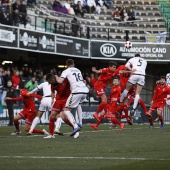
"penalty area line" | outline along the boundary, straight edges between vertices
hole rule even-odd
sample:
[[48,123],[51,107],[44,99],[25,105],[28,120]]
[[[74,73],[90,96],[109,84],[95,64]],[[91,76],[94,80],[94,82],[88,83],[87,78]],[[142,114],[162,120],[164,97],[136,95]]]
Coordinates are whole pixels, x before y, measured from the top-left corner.
[[5,158],[10,159],[8,158],[15,159],[19,158],[22,159],[88,159],[95,160],[93,159],[100,160],[132,160],[143,161],[147,160],[148,162],[148,160],[157,161],[170,161],[170,159],[162,158],[134,158],[118,157],[71,157],[67,156],[69,157],[65,156],[67,157],[51,156],[0,156],[0,159],[7,159]]

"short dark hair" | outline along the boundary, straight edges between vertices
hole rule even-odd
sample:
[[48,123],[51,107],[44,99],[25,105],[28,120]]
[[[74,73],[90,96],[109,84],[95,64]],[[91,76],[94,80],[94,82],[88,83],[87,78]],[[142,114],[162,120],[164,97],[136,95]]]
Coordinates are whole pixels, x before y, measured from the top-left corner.
[[166,79],[166,77],[164,76],[160,76],[160,79]]
[[116,75],[115,77],[114,75],[113,80],[115,79],[119,80],[119,79]]
[[48,73],[46,76],[46,81],[47,81],[55,77],[56,76],[52,73]]
[[110,61],[108,65],[109,66],[113,67],[111,66],[117,66],[117,63],[113,61]]
[[140,54],[138,52],[136,55],[135,53],[135,57],[140,57]]
[[74,60],[70,59],[69,58],[66,62],[67,67],[73,65],[74,65]]
[[19,84],[19,89],[24,89],[25,88],[24,84],[25,83],[21,81]]

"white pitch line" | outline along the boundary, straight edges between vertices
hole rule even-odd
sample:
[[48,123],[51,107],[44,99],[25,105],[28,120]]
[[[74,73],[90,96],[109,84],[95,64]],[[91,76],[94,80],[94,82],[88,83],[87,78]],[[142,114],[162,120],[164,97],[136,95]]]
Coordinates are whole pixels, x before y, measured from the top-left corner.
[[147,160],[148,162],[148,160],[159,161],[170,161],[170,159],[168,158],[157,158],[159,159],[153,158],[134,158],[118,157],[68,157],[70,156],[66,157],[68,156],[64,157],[52,156],[0,156],[1,159],[8,158],[8,159],[11,158],[16,159],[14,158],[27,159],[88,159],[95,160],[93,159],[100,160],[135,160],[139,161],[139,160],[143,161]]

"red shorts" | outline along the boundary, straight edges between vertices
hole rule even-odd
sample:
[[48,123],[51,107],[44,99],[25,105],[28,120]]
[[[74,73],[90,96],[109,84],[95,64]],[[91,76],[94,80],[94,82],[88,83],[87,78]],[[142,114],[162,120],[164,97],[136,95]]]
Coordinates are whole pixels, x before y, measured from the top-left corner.
[[32,122],[36,116],[36,112],[34,112],[27,110],[22,110],[19,114],[22,118],[23,119],[25,120],[25,123],[31,125],[32,123]]
[[56,100],[56,101],[53,106],[52,109],[52,111],[59,112],[61,112],[65,106],[67,99],[65,100]]
[[107,85],[107,83],[105,83],[102,81],[97,81],[94,85],[94,89],[96,92],[97,96],[101,96],[101,95],[105,94],[104,88],[105,89]]
[[110,103],[107,105],[107,112],[111,114],[116,114],[117,109],[118,111],[118,106],[114,104],[114,105]]
[[164,107],[166,103],[164,102],[156,102],[152,104],[149,110],[154,111],[157,109],[163,111]]

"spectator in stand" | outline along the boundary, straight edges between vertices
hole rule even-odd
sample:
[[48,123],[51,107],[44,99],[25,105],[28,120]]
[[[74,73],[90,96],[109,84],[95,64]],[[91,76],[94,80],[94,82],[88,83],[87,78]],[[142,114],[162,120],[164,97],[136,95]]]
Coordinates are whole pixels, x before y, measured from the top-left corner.
[[96,5],[95,0],[87,0],[87,4],[89,7],[89,13],[93,13],[95,11],[96,7]]
[[[83,19],[84,17],[84,13],[83,8],[81,2],[82,1],[78,1],[77,5],[75,5],[75,10],[74,8],[76,16],[78,14],[80,14]],[[74,20],[73,19],[73,21],[74,21]]]
[[4,87],[7,88],[7,82],[12,79],[12,78],[11,74],[10,69],[8,69],[4,72],[7,73],[3,76],[4,80]]
[[13,11],[18,10],[19,10],[20,5],[20,1],[19,0],[15,0],[17,1],[12,5],[12,9]]
[[113,14],[113,19],[117,21],[120,21],[121,20],[120,15],[120,13],[118,8],[115,8],[115,10]]
[[13,25],[18,27],[20,22],[20,18],[19,11],[17,8],[14,12],[13,10]]
[[7,14],[5,10],[5,8],[2,8],[0,15],[0,20],[1,24],[5,24],[6,26],[7,22]]
[[27,21],[26,17],[27,13],[27,8],[24,0],[20,3],[22,4],[19,6],[20,18],[21,16],[20,20],[22,24],[26,25]]
[[29,92],[33,90],[37,85],[37,82],[35,77],[32,77],[32,79],[26,83],[25,87]]
[[134,6],[134,4],[132,3],[128,10],[129,12],[132,8],[133,14],[133,16],[136,17],[136,10],[138,6]]
[[101,9],[103,9],[106,14],[107,12],[107,8],[106,3],[102,0],[97,0],[95,1],[96,3],[96,10],[98,13],[99,15],[101,13]]
[[129,12],[128,13],[128,18],[129,16],[128,20],[131,20],[129,21],[134,20],[135,20],[135,17],[133,9],[131,8]]
[[67,1],[66,3],[65,1],[65,7],[67,8],[68,12],[68,14],[72,15],[76,15],[75,14],[74,10],[71,5],[72,2],[71,1]]
[[[9,122],[8,126],[12,126],[13,124],[14,115],[13,110],[14,101],[10,100],[7,100],[6,103],[8,111],[9,118]],[[16,91],[13,87],[12,85],[12,81],[10,80],[8,80],[7,85],[6,91],[7,89],[6,97],[14,98],[18,95],[16,95]]]
[[120,15],[123,15],[123,10],[125,9],[126,11],[126,6],[124,5],[122,5],[121,9],[118,11],[120,11]]
[[72,28],[72,32],[73,36],[77,37],[78,35],[78,31],[80,27],[80,23],[78,21],[76,17],[75,16],[71,22]]
[[8,8],[5,2],[0,1],[1,3],[0,4],[1,8],[0,6],[1,9],[4,8],[6,13],[8,10]]
[[59,1],[60,0],[55,0],[53,4],[53,10],[57,11],[55,12],[59,12],[63,13],[68,14],[68,10],[64,7],[63,7]]
[[83,10],[88,13],[90,12],[90,9],[87,3],[87,0],[82,0],[81,2]]
[[19,70],[14,70],[14,74],[12,76],[12,83],[14,88],[17,89],[18,89],[18,86],[21,80],[20,79],[19,74]]
[[126,22],[129,18],[127,13],[126,10],[125,8],[121,14],[121,19]]
[[32,6],[36,5],[36,0],[27,0],[27,5],[32,7]]

